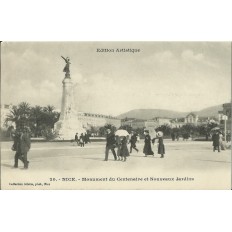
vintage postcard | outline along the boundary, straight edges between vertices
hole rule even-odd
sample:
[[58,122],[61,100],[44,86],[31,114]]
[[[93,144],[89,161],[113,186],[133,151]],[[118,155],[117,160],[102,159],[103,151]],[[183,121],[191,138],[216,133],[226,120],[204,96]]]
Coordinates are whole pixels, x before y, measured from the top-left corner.
[[231,190],[231,42],[1,42],[1,189],[6,190],[104,190],[131,190],[183,189],[188,190],[211,189]]

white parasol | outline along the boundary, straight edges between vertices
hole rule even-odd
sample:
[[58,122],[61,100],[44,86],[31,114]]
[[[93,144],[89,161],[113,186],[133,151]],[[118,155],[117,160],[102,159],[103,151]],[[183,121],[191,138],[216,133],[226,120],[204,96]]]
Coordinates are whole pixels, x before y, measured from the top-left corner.
[[220,130],[220,128],[219,127],[215,127],[210,130],[213,131]]
[[126,130],[120,129],[119,131],[118,129],[115,133],[116,136],[129,136],[129,134]]

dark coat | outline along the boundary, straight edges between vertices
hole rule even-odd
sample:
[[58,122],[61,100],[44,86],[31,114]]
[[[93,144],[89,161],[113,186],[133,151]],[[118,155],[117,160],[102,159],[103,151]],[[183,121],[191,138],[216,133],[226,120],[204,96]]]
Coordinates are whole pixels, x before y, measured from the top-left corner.
[[213,134],[212,137],[213,145],[214,147],[218,147],[219,145],[219,134]]
[[20,147],[20,149],[19,147],[21,153],[27,153],[29,150],[31,146],[31,142],[30,137],[27,133],[23,133],[20,138],[20,144],[19,142]]
[[12,150],[15,151],[20,152],[20,138],[21,134],[17,132],[13,135],[14,143],[12,147]]
[[84,141],[85,138],[83,134],[80,136],[80,143],[84,143],[85,139]]
[[151,148],[151,139],[150,135],[145,135],[145,140],[144,138],[145,145],[144,146],[143,153],[146,155],[154,155],[154,153]]
[[75,141],[78,141],[78,135],[75,135]]
[[132,135],[130,141],[131,144],[135,144],[137,141],[137,136],[136,135]]
[[112,133],[108,134],[107,133],[106,140],[106,146],[111,149],[116,147],[116,138],[114,134]]
[[158,143],[158,154],[165,154],[165,147],[163,142],[163,138],[161,136],[158,141],[159,145]]
[[122,139],[119,145],[119,154],[117,155],[124,157],[129,156],[129,151],[127,145],[127,139],[125,138],[123,138],[123,141]]

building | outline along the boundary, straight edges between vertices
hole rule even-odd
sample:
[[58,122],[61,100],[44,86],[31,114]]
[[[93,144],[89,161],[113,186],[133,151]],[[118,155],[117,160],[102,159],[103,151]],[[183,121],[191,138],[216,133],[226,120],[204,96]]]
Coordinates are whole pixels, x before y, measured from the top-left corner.
[[89,129],[92,127],[98,128],[101,127],[105,126],[105,124],[109,124],[113,125],[117,128],[119,128],[121,125],[121,120],[115,117],[111,116],[104,115],[100,114],[88,113],[83,112],[79,112],[78,114],[78,118],[82,124],[84,128],[88,130]]
[[191,112],[192,113],[190,113],[185,117],[185,121],[184,119],[185,124],[193,124],[197,125],[198,119],[198,115],[195,114]]
[[146,120],[133,118],[126,118],[121,120],[121,125],[124,126],[128,126],[132,127],[132,129],[144,128],[145,126],[145,124]]
[[172,119],[170,120],[171,126],[170,124],[171,128],[179,128],[186,124],[185,122],[185,118],[174,118],[176,119]]
[[227,132],[231,133],[231,103],[226,103],[222,105],[223,109],[223,110],[218,112],[219,114],[219,120],[221,125],[225,125],[223,124],[225,123],[223,115],[227,116],[226,124],[226,128]]

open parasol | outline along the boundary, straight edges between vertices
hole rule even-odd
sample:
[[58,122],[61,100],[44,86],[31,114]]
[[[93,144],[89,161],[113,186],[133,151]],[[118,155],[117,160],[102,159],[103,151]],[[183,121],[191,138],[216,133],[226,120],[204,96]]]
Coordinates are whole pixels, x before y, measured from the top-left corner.
[[116,131],[115,134],[117,136],[129,136],[129,134],[126,130],[120,129]]
[[215,127],[210,130],[212,131],[216,131],[221,129],[219,127]]

